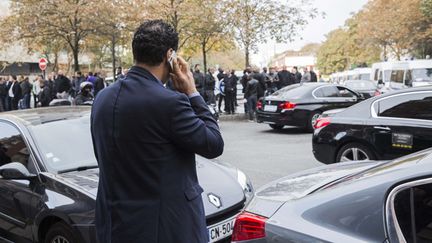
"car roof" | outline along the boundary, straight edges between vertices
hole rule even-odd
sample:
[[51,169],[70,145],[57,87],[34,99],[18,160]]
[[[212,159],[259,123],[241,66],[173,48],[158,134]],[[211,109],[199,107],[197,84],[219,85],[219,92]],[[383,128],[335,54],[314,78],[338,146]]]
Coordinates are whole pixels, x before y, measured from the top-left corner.
[[53,107],[30,109],[22,110],[0,113],[0,119],[8,120],[15,123],[19,123],[25,126],[33,126],[61,120],[67,120],[82,117],[89,114],[92,108],[88,106],[57,106]]

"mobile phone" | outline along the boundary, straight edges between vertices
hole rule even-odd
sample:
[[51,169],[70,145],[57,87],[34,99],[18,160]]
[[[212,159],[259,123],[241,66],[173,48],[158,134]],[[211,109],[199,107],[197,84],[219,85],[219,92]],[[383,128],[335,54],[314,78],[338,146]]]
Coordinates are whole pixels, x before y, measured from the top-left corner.
[[176,60],[177,56],[176,51],[173,50],[171,55],[168,61],[170,65],[171,69],[172,71],[173,69],[173,62],[175,58]]

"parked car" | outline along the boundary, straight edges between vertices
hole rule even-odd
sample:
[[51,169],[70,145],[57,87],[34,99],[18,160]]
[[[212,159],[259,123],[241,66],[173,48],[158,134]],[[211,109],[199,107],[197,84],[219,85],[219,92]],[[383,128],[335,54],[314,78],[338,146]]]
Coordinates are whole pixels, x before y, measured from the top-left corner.
[[296,84],[288,86],[260,100],[257,104],[257,122],[269,124],[271,128],[278,130],[282,129],[285,125],[303,127],[310,131],[313,131],[313,125],[318,117],[325,111],[332,109],[345,108],[357,103],[363,99],[361,95],[345,87],[334,84],[316,83],[304,83],[302,84]]
[[333,242],[337,243],[378,242],[392,243],[409,242],[432,242],[432,160],[432,150],[428,149],[396,160],[383,162],[373,161],[356,162],[328,165],[294,174],[271,183],[257,190],[254,198],[244,212],[237,217],[234,228],[233,242],[268,243],[291,242]]
[[432,147],[432,88],[424,87],[420,88],[413,88],[385,94],[368,100],[339,112],[332,112],[332,114],[325,114],[317,120],[313,137],[313,152],[316,159],[327,164],[343,161],[358,160],[382,160],[393,159],[411,153]]
[[[0,242],[47,242],[51,243],[64,242],[74,243],[95,242],[95,202],[99,177],[99,172],[94,154],[90,131],[90,107],[54,107],[4,113],[0,115],[0,192]],[[210,242],[229,242],[235,217],[242,210],[253,194],[253,189],[249,179],[244,173],[228,164],[212,162],[201,157],[197,157],[197,170],[200,183],[204,190],[202,194],[210,237]]]
[[367,80],[349,80],[344,83],[344,87],[345,86],[354,91],[360,94],[365,98],[367,99],[381,94],[381,93],[375,82]]

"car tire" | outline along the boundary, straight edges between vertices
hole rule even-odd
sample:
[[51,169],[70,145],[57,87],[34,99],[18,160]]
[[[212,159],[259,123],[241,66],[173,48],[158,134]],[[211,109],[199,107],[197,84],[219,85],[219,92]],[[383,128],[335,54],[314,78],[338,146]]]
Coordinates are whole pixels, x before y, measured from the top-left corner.
[[78,239],[72,228],[62,222],[57,222],[59,223],[54,224],[48,231],[45,238],[45,243],[79,243]]
[[282,130],[284,126],[282,125],[269,124],[270,127],[275,130]]
[[320,111],[313,111],[309,116],[306,129],[307,129],[308,132],[313,132],[314,130],[314,125],[317,118],[318,120],[318,117],[323,113]]
[[336,157],[336,162],[360,161],[367,160],[375,160],[376,158],[375,154],[373,153],[371,149],[364,145],[359,143],[350,143],[345,145],[341,148],[339,150]]

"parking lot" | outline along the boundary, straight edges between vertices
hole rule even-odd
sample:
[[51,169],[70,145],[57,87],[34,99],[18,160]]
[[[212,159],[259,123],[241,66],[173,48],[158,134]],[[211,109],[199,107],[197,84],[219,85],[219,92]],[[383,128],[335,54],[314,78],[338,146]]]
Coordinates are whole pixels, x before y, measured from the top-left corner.
[[268,125],[262,124],[252,123],[244,121],[223,121],[219,123],[225,143],[225,149],[223,155],[217,160],[228,162],[241,169],[251,178],[253,185],[257,188],[271,181],[295,172],[323,165],[315,159],[312,153],[311,137],[312,135],[299,128],[287,127],[281,131],[274,131]]

